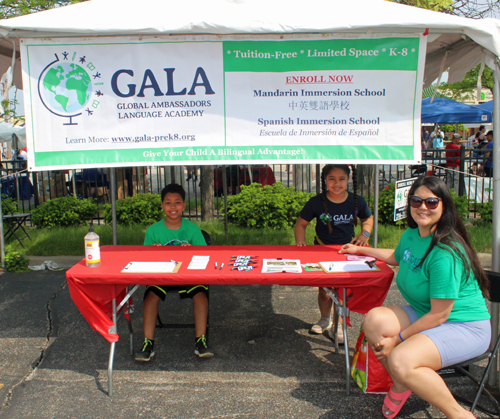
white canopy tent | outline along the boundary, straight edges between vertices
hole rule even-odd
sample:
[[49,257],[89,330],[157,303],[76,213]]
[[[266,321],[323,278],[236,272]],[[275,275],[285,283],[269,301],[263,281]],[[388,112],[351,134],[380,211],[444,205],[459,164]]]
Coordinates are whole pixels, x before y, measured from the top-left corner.
[[8,123],[1,121],[0,124],[0,142],[10,142],[14,140],[14,134],[18,138],[19,142],[16,146],[20,148],[26,147],[26,130],[24,125],[18,126]]
[[[157,0],[143,0],[139,3],[133,0],[93,0],[86,2],[20,17],[0,21],[0,74],[4,73],[10,65],[13,57],[16,64],[13,80],[16,86],[21,87],[19,49],[19,38],[85,37],[137,35],[153,36],[184,35],[188,37],[204,34],[220,35],[249,34],[255,35],[286,34],[300,39],[301,35],[319,34],[424,33],[428,38],[424,80],[424,88],[440,77],[444,70],[449,69],[448,82],[462,81],[466,71],[485,62],[495,73],[493,122],[496,138],[500,138],[499,74],[500,70],[500,21],[496,19],[473,20],[430,11],[381,0],[310,0],[306,2],[299,0],[185,0],[181,1]],[[493,234],[493,270],[500,271],[500,194],[495,194],[494,201]],[[500,173],[500,153],[497,141],[493,150],[494,174]],[[500,179],[496,177],[493,182],[496,190]],[[498,307],[494,317],[498,323]]]
[[[141,35],[250,34],[295,34],[348,33],[428,33],[427,55],[424,86],[430,85],[444,69],[450,68],[448,80],[453,82],[462,80],[466,71],[484,61],[492,68],[500,55],[500,21],[496,19],[473,20],[430,11],[381,0],[354,0],[347,2],[340,0],[313,0],[305,4],[298,0],[284,2],[277,0],[188,0],[181,2],[158,0],[145,0],[140,3],[130,0],[94,0],[86,2],[6,20],[0,21],[0,34],[4,37],[0,43],[0,70],[2,74],[10,66],[15,44],[16,63],[19,64],[19,38]],[[18,64],[14,76],[14,85],[21,87],[20,72]]]

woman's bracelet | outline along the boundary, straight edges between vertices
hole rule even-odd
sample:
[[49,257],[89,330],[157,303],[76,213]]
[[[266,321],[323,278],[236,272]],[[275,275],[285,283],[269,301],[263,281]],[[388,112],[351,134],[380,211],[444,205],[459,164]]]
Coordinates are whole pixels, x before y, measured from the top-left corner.
[[399,337],[403,343],[404,341],[406,340],[402,338],[401,333],[400,331],[399,333]]

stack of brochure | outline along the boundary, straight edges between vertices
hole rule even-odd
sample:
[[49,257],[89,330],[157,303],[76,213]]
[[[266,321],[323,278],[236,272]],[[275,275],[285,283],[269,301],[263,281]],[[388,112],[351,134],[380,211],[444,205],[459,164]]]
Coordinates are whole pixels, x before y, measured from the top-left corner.
[[262,272],[265,273],[280,272],[297,273],[301,273],[302,271],[300,260],[280,259],[263,259]]
[[206,269],[210,258],[210,256],[194,255],[193,255],[190,263],[187,269],[203,270]]

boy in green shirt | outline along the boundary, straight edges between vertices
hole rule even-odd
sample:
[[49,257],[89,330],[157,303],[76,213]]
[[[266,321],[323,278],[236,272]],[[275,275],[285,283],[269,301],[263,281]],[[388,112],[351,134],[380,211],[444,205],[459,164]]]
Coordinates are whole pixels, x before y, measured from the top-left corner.
[[[198,357],[205,358],[213,357],[214,353],[207,347],[206,332],[208,313],[208,286],[204,285],[149,285],[145,291],[143,313],[143,325],[145,338],[142,350],[135,355],[135,361],[149,361],[154,354],[154,334],[160,298],[164,301],[167,291],[178,291],[180,298],[192,298],[196,334],[195,353]],[[185,192],[182,186],[177,184],[169,184],[161,192],[162,208],[167,218],[150,226],[146,232],[144,245],[162,246],[169,245],[187,246],[196,245],[206,245],[201,229],[195,224],[188,220],[182,218],[182,213],[185,208]]]

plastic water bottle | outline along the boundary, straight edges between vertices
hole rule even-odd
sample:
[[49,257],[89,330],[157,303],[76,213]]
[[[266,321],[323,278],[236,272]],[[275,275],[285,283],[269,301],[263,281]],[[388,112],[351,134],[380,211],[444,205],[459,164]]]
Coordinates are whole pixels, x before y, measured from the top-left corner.
[[92,223],[90,223],[89,231],[84,238],[85,250],[85,258],[87,267],[99,267],[101,263],[100,256],[100,250],[99,237],[94,231]]

